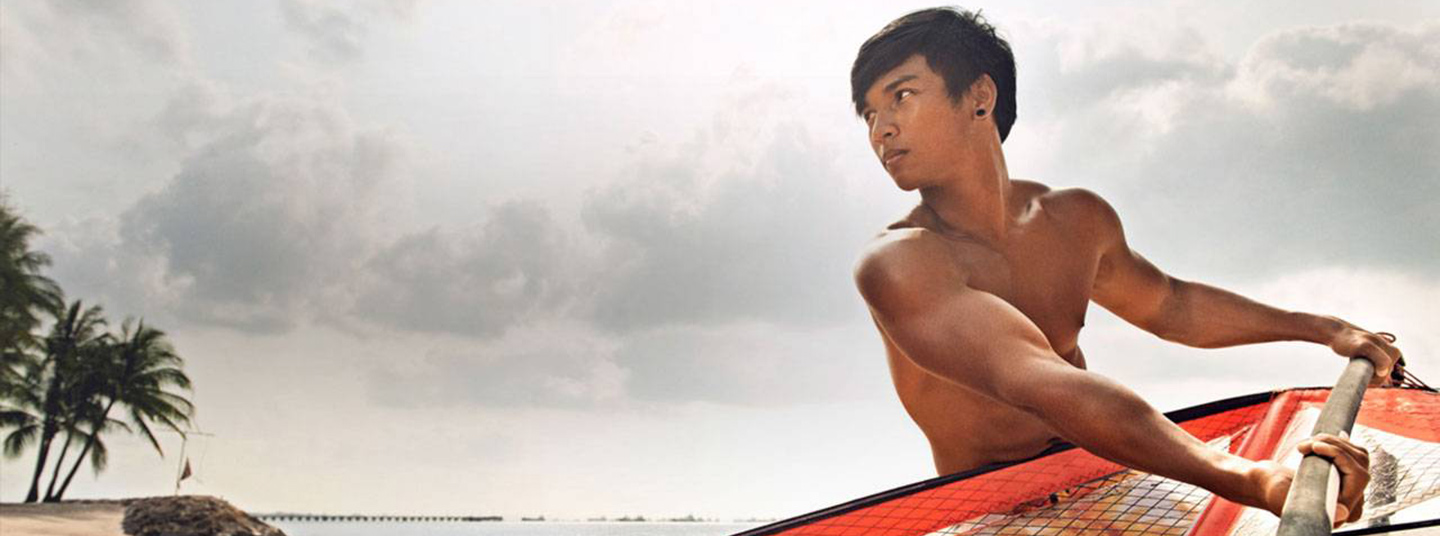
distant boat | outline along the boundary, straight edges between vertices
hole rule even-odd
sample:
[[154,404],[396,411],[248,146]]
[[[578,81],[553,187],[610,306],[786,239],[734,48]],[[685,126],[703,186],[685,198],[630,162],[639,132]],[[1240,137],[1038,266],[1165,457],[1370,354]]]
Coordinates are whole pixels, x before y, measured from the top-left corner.
[[520,521],[531,522],[540,522],[545,521],[545,517],[542,515],[537,517],[522,517]]

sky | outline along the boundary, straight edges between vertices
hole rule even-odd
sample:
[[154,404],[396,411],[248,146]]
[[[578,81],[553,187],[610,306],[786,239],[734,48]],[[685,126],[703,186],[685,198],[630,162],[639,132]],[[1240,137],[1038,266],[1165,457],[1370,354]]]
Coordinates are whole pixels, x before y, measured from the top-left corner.
[[[197,474],[182,491],[220,496],[249,511],[596,516],[788,517],[934,475],[927,444],[893,395],[880,341],[850,276],[862,244],[919,200],[895,188],[871,153],[849,100],[848,71],[860,42],[919,3],[466,1],[56,2],[0,0],[0,184],[9,204],[46,233],[34,245],[54,258],[49,271],[71,298],[102,305],[113,324],[133,315],[167,332],[186,362],[201,431],[183,447]],[[1397,336],[1413,372],[1435,384],[1440,375],[1440,133],[1440,4],[1421,2],[1021,2],[975,4],[1012,44],[1018,65],[1018,121],[1003,148],[1012,176],[1098,192],[1119,211],[1132,247],[1173,276],[1220,286],[1285,309],[1332,315]],[[1205,351],[1168,344],[1093,306],[1080,340],[1092,369],[1128,385],[1162,411],[1279,387],[1332,384],[1344,365],[1328,348],[1302,342]],[[68,497],[154,496],[172,492],[182,443],[170,434],[163,459],[137,436],[111,438],[111,467],[97,478],[82,470]],[[0,501],[20,501],[35,460],[30,454],[0,462]]]

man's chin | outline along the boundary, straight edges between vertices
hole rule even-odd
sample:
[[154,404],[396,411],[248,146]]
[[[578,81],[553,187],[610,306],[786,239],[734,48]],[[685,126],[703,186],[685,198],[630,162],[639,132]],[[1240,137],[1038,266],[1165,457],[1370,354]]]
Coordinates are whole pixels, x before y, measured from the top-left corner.
[[913,191],[917,189],[919,185],[913,182],[900,177],[896,177],[892,176],[892,179],[896,186],[903,191]]

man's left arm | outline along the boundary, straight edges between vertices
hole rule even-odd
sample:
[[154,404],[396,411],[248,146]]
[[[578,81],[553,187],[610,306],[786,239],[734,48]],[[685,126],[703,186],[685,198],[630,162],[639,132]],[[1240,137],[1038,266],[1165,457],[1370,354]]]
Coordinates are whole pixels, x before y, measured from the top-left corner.
[[1375,363],[1376,374],[1371,384],[1383,383],[1402,354],[1389,340],[1338,318],[1283,310],[1210,285],[1177,279],[1166,274],[1128,246],[1118,215],[1101,197],[1081,189],[1075,194],[1086,208],[1092,226],[1101,243],[1096,276],[1092,291],[1092,300],[1129,322],[1166,340],[1199,348],[1215,348],[1274,341],[1306,341],[1328,346],[1339,355],[1347,357],[1365,356]]

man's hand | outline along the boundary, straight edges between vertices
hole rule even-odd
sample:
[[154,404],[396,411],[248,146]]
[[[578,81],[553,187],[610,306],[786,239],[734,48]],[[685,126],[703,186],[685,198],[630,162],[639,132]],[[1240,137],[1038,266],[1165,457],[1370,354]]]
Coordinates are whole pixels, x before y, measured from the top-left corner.
[[[1366,450],[1343,437],[1321,434],[1298,443],[1297,448],[1303,454],[1314,454],[1330,459],[1340,473],[1341,481],[1334,522],[1335,526],[1359,520],[1363,513],[1365,489],[1370,479],[1368,470],[1369,458]],[[1294,477],[1294,470],[1273,462],[1258,462],[1252,474],[1261,493],[1261,503],[1255,506],[1267,509],[1277,516],[1280,516]]]
[[1375,364],[1375,373],[1370,382],[1371,386],[1383,385],[1388,381],[1395,366],[1403,366],[1402,353],[1393,344],[1395,340],[1394,336],[1387,333],[1373,333],[1340,319],[1331,317],[1342,326],[1334,333],[1329,344],[1333,351],[1344,357],[1366,357]]

